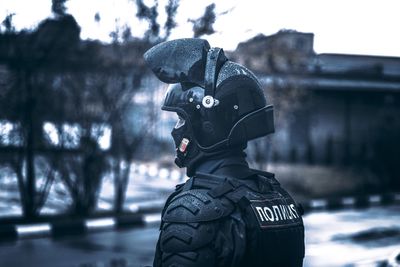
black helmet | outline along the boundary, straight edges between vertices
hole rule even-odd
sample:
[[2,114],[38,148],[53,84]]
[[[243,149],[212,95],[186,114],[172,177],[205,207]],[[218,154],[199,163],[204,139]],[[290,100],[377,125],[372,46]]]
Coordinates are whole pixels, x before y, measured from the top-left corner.
[[[245,145],[249,140],[266,135],[274,131],[273,114],[273,109],[271,105],[267,105],[263,91],[257,79],[251,71],[244,67],[227,59],[222,49],[218,48],[211,48],[206,40],[193,38],[173,40],[158,44],[146,52],[144,56],[146,61],[159,79],[167,83],[173,83],[168,88],[162,109],[175,112],[187,122],[187,132],[180,137],[182,140],[175,140],[178,146],[185,146],[192,141],[200,151],[211,152],[230,147]],[[185,153],[186,148],[180,150]]]

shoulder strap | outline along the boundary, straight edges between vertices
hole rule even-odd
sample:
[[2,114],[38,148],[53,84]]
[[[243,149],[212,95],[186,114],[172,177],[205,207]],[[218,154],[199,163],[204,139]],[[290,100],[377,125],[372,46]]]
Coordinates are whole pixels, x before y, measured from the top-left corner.
[[275,178],[275,174],[270,172],[262,171],[263,170],[250,169],[254,174],[258,174],[268,178]]
[[266,178],[271,185],[274,186],[280,186],[280,184],[276,178],[274,173],[258,170],[252,169],[251,170],[253,173]]
[[215,90],[217,78],[217,71],[218,73],[220,67],[227,61],[227,59],[224,54],[223,49],[219,48],[210,48],[207,55],[207,60],[205,68],[205,96],[209,96],[214,97],[215,95]]

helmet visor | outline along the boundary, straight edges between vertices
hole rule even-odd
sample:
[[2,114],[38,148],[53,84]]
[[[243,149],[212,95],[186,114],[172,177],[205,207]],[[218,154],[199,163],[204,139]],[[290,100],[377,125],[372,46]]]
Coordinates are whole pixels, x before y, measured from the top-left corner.
[[169,86],[167,90],[163,106],[162,107],[163,110],[174,111],[176,112],[183,111],[186,113],[190,113],[190,111],[196,109],[196,105],[200,104],[204,96],[204,89],[198,86],[194,86],[187,90],[183,90],[183,89],[180,83],[174,84]]

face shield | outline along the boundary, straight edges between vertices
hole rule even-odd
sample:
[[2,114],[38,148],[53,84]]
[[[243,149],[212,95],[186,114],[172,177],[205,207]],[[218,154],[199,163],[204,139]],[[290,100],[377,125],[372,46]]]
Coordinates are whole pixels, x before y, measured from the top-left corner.
[[204,96],[204,88],[197,86],[192,87],[185,91],[181,84],[177,84],[173,84],[168,87],[163,105],[161,109],[163,110],[175,112],[181,117],[186,120],[190,120],[190,115],[194,113],[200,106],[202,100]]

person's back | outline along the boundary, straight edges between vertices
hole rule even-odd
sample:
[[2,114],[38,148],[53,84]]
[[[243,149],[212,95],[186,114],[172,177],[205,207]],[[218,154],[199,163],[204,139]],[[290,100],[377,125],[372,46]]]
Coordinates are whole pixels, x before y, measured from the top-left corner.
[[189,180],[185,183],[177,186],[176,191],[169,197],[163,210],[160,236],[157,244],[154,266],[267,266],[292,267],[302,266],[304,254],[304,229],[300,212],[294,200],[279,184],[273,174],[250,169],[245,159],[246,155],[243,151],[246,147],[247,141],[273,132],[272,106],[266,105],[266,99],[255,76],[243,66],[227,60],[220,48],[210,48],[207,41],[199,39],[182,39],[162,43],[146,52],[145,59],[159,79],[168,83],[176,83],[169,88],[162,109],[178,113],[180,119],[172,132],[177,154],[175,162],[180,167],[186,167]]

